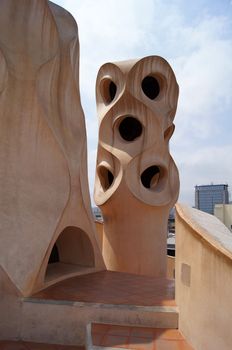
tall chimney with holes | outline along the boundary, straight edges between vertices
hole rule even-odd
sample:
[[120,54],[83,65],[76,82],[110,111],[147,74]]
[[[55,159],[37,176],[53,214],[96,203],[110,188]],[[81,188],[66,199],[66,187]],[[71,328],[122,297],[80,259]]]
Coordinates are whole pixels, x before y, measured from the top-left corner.
[[174,130],[173,120],[176,112],[178,96],[178,85],[171,67],[163,58],[156,56],[150,56],[143,59],[104,64],[99,71],[96,84],[96,95],[99,120],[99,138],[95,187],[95,202],[101,208],[104,220],[103,247],[103,255],[107,268],[111,270],[160,277],[166,277],[167,245],[167,225],[169,212],[178,198],[179,186],[178,170],[169,152],[169,142]]

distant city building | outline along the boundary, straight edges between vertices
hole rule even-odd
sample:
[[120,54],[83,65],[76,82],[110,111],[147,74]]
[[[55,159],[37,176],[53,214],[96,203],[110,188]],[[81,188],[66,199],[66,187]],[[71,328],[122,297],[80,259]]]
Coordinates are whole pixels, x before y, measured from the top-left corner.
[[216,185],[213,184],[209,185],[205,185],[195,186],[195,208],[201,210],[210,214],[214,214],[214,208],[215,204],[228,204],[229,202],[229,198],[228,185],[226,184],[218,184]]
[[168,228],[167,245],[167,255],[175,257],[175,208],[173,207],[170,211],[168,221]]
[[169,235],[170,234],[175,234],[175,208],[173,207],[170,211],[168,221],[168,237]]
[[174,235],[169,235],[167,239],[167,254],[168,256],[172,256],[175,257],[175,235],[173,234]]
[[92,211],[94,216],[96,220],[101,221],[103,221],[103,219],[101,211],[99,207],[92,207]]

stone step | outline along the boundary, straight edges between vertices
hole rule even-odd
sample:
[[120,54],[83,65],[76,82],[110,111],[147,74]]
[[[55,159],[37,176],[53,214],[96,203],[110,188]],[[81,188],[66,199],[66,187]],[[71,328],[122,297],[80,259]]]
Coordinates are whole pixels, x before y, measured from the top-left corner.
[[86,350],[101,350],[99,349],[115,350],[126,349],[143,350],[194,350],[186,341],[178,329],[171,329],[131,326],[125,326],[109,324],[94,323],[87,326],[86,339]]
[[29,298],[24,298],[22,306],[21,339],[38,342],[42,341],[50,343],[77,345],[81,345],[85,343],[85,339],[86,325],[90,323],[105,323],[127,325],[143,325],[147,327],[166,328],[178,328],[178,310],[176,306],[174,296],[175,296],[174,281],[166,279],[158,279],[150,277],[109,271],[103,271],[82,276],[78,276],[58,283],[36,294]]
[[75,344],[80,345],[84,344],[85,340],[86,325],[91,322],[95,322],[114,323],[124,325],[144,325],[148,327],[167,328],[178,328],[178,313],[176,307],[160,306],[148,306],[126,305],[80,302],[46,300],[42,299],[28,299],[23,301],[23,319],[21,332],[23,340],[39,342],[42,340],[46,342],[66,344]]

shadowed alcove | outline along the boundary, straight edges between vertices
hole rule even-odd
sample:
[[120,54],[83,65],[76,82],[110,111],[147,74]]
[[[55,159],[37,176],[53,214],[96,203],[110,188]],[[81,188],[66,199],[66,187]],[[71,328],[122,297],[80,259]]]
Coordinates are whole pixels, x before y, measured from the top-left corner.
[[95,266],[94,256],[94,252],[91,241],[88,236],[84,231],[77,227],[69,226],[64,229],[58,237],[51,251],[45,276],[45,282],[48,282],[58,278],[59,279],[66,275],[78,273]]
[[98,173],[101,184],[104,191],[108,190],[113,183],[114,179],[114,176],[110,170],[106,167],[102,165],[98,167]]

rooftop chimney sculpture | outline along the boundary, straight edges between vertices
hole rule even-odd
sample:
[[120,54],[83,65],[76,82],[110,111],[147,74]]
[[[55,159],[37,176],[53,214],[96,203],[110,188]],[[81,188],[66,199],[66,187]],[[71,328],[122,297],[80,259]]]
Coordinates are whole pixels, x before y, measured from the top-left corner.
[[167,255],[166,251],[167,223],[170,208],[172,208],[177,199],[179,190],[179,182],[178,171],[169,151],[169,142],[174,130],[173,120],[176,112],[178,96],[178,86],[173,72],[170,66],[163,58],[156,56],[152,56],[137,60],[103,64],[99,71],[96,84],[96,96],[99,121],[99,136],[95,188],[95,201],[102,211],[104,219],[103,256],[108,269],[113,270],[160,277],[165,276]]
[[0,161],[1,165],[0,176],[0,266],[23,296],[27,295],[65,277],[104,268],[103,260],[97,242],[90,204],[87,175],[85,120],[80,102],[79,87],[79,46],[77,25],[73,17],[65,9],[45,0],[2,0],[1,4],[0,19],[0,139]]

